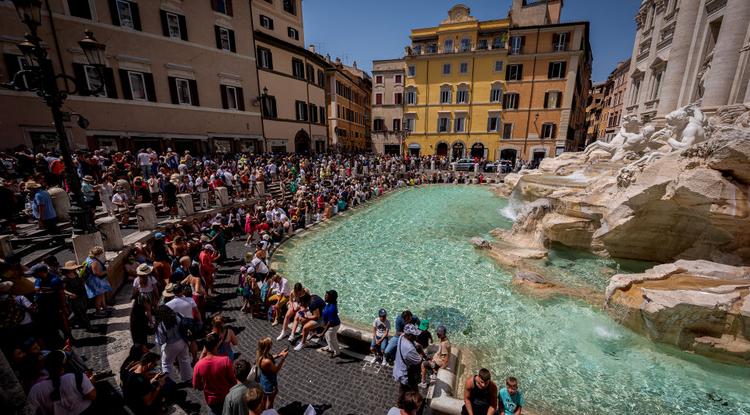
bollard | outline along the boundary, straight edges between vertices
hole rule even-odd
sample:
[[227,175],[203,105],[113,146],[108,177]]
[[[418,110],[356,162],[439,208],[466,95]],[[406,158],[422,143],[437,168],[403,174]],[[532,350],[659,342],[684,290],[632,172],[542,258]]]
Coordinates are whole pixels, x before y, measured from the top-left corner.
[[215,189],[216,197],[216,202],[218,207],[224,207],[229,205],[230,201],[228,191],[226,187],[219,187]]
[[70,220],[69,212],[71,205],[70,198],[68,194],[62,189],[58,187],[53,187],[48,190],[59,222],[65,222]]
[[179,217],[184,218],[188,217],[194,214],[193,200],[191,194],[177,194],[177,205]]
[[154,205],[150,203],[143,203],[135,205],[136,211],[138,227],[139,231],[147,231],[155,229],[157,224],[156,213]]
[[72,241],[77,263],[81,263],[86,260],[91,249],[96,246],[104,246],[101,232],[95,232],[90,234],[85,234],[73,235]]
[[0,254],[4,259],[12,255],[13,255],[13,249],[10,241],[13,235],[0,235]]
[[101,234],[104,249],[108,251],[120,251],[124,246],[119,222],[114,216],[108,216],[96,220],[95,223],[97,228]]
[[209,196],[207,191],[203,191],[203,192],[199,191],[199,204],[200,210],[205,210],[209,208]]

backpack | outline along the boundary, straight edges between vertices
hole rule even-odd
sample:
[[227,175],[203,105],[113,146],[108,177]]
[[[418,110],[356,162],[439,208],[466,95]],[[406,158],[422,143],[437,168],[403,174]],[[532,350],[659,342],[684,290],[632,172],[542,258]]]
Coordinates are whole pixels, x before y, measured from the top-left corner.
[[178,321],[178,330],[181,337],[188,343],[198,339],[199,334],[195,327],[194,320],[190,318],[185,318],[178,315],[177,317]]
[[0,329],[10,329],[18,327],[25,317],[25,310],[17,302],[14,296],[8,295],[4,300],[0,301]]

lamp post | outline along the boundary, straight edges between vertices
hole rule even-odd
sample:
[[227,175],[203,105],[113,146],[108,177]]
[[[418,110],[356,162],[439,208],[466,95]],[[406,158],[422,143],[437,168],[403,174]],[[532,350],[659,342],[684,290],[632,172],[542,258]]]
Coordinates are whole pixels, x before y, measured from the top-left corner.
[[[269,104],[268,101],[268,88],[264,87],[260,96],[261,110],[261,114],[263,118],[266,113],[266,109]],[[264,132],[263,136],[264,142],[264,152],[269,152],[266,134]],[[270,113],[270,107],[269,110]]]
[[402,128],[401,130],[397,132],[397,134],[400,140],[401,149],[401,153],[402,159],[406,154],[406,140],[410,134],[410,130],[405,128]]
[[[71,207],[69,213],[74,233],[90,233],[95,231],[94,220],[89,209],[84,208],[80,181],[71,154],[71,150],[65,130],[64,121],[66,114],[60,109],[68,95],[77,91],[61,90],[58,85],[58,79],[74,79],[66,75],[56,74],[46,50],[37,34],[37,29],[41,24],[41,0],[12,0],[21,21],[29,30],[24,41],[17,45],[28,61],[30,66],[14,74],[10,83],[2,86],[6,88],[36,92],[50,108],[65,168],[65,177],[71,201]],[[97,69],[101,81],[97,90],[90,92],[95,95],[103,91],[104,86],[102,70],[105,59],[104,53],[106,46],[96,41],[92,32],[86,30],[84,39],[78,42],[90,65]],[[81,118],[78,125],[84,125],[88,122],[81,122]]]

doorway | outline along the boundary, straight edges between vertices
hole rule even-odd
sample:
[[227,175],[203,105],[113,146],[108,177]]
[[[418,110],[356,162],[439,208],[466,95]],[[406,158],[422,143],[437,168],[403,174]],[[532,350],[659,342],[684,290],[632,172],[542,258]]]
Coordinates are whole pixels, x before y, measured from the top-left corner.
[[309,134],[303,129],[300,129],[297,133],[295,137],[295,152],[301,154],[308,154],[310,151],[310,146],[311,142]]
[[448,152],[448,144],[444,142],[442,142],[437,145],[436,151],[436,155],[439,156],[443,157],[447,156]]
[[452,149],[452,160],[455,160],[460,159],[464,157],[464,144],[461,142],[457,142],[453,144]]
[[485,148],[483,144],[481,143],[476,143],[472,145],[471,150],[471,158],[474,158],[481,159],[485,157]]
[[510,161],[512,167],[515,167],[517,155],[517,150],[515,149],[503,149],[500,153],[500,157],[499,157],[501,161],[504,160]]

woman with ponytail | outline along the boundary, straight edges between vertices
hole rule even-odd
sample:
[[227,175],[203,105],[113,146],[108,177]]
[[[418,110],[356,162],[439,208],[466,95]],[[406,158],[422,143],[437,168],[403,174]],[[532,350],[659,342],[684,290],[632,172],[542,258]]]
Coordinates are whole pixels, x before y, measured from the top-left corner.
[[96,397],[96,389],[87,376],[83,374],[65,373],[67,357],[63,351],[56,350],[49,353],[45,358],[45,368],[49,374],[31,388],[28,398],[33,413],[39,415],[69,414],[76,415],[87,413]]

